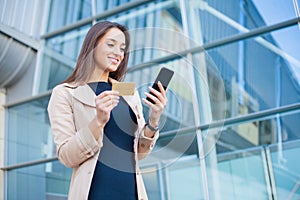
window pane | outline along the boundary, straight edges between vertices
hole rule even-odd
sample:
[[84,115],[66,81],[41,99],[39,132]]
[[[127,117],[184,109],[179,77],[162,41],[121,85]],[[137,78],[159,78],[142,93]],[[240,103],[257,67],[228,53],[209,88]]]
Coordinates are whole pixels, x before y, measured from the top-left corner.
[[295,158],[299,155],[300,151],[300,144],[298,140],[293,142],[287,143],[282,145],[278,144],[274,145],[270,147],[270,151],[275,183],[277,188],[275,188],[277,195],[278,199],[300,199],[299,179],[300,175],[299,171],[300,165]]
[[67,199],[71,174],[72,170],[63,166],[57,161],[54,162],[47,163],[30,167],[23,168],[12,170],[7,172],[7,195],[8,199]]
[[[186,1],[186,6],[190,35],[193,39],[206,43],[236,34],[248,32],[250,30],[258,28],[296,18],[295,9],[294,11],[293,1],[287,1],[281,0],[273,1],[247,0],[243,1],[235,0],[222,1],[218,0],[209,0],[205,1]],[[197,34],[200,30],[201,34]]]
[[63,27],[74,23],[78,21],[92,16],[92,11],[91,0],[75,1],[71,0],[53,0],[50,5],[50,9],[48,26],[47,31],[50,32]]
[[[241,123],[234,125],[224,126],[220,135],[214,136],[215,142],[209,138],[209,133],[203,132],[203,138],[207,175],[209,190],[212,190],[209,195],[222,195],[222,199],[253,199],[253,192],[260,199],[269,199],[269,195],[273,195],[281,199],[287,199],[287,197],[292,197],[296,199],[300,194],[297,183],[299,174],[297,170],[299,167],[294,158],[299,152],[299,136],[298,132],[299,128],[293,125],[300,116],[298,111],[271,117],[257,121]],[[271,153],[269,154],[269,147]],[[272,145],[271,143],[277,143]],[[271,187],[272,185],[277,187]]]
[[[206,51],[206,54],[211,60],[217,70],[212,70],[207,65],[207,84],[209,88],[210,97],[213,120],[217,119],[218,113],[213,113],[218,111],[218,102],[214,102],[218,93],[220,89],[219,85],[223,82],[225,98],[226,106],[226,118],[239,116],[296,103],[300,101],[299,66],[300,62],[298,61],[299,57],[294,58],[279,46],[272,36],[275,32],[270,33],[253,39],[249,39],[215,48]],[[199,65],[196,58],[193,64],[195,68],[203,68],[203,65]],[[214,84],[216,73],[219,77],[219,84]],[[284,32],[289,32],[285,28]],[[203,97],[199,95],[199,99]],[[201,55],[202,53],[194,55]]]
[[6,139],[7,148],[6,163],[8,165],[16,164],[24,162],[33,161],[38,159],[51,157],[55,155],[55,149],[49,124],[48,115],[46,109],[49,97],[45,97],[31,102],[15,106],[8,109],[8,131]]

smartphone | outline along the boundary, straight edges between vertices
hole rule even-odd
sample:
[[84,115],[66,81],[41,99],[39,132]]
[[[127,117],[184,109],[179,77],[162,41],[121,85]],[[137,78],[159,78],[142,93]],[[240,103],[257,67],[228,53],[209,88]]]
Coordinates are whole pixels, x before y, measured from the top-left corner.
[[[156,78],[154,84],[153,82],[152,88],[153,88],[158,91],[160,92],[158,85],[158,81],[160,81],[164,88],[165,89],[167,88],[174,74],[174,71],[171,70],[167,68],[163,67],[160,71]],[[152,103],[155,104],[155,102],[151,99],[149,97],[145,98]],[[155,96],[151,91],[150,94],[154,95]]]

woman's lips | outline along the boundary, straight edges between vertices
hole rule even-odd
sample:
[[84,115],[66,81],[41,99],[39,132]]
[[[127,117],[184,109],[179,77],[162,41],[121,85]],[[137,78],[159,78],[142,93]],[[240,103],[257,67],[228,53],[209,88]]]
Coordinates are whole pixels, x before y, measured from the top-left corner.
[[111,62],[114,64],[118,64],[119,63],[119,59],[115,58],[110,58]]

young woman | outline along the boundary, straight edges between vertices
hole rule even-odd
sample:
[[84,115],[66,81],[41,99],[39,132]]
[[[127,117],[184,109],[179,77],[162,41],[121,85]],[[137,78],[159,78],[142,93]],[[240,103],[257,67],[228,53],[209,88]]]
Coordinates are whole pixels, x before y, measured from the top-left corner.
[[158,125],[161,114],[167,103],[166,91],[159,82],[160,92],[149,88],[150,92],[145,94],[156,103],[151,103],[144,98],[143,102],[150,107],[149,119],[146,124],[143,115],[141,101],[137,91],[131,96],[119,96],[117,91],[111,91],[112,83],[120,81],[124,76],[127,69],[130,39],[127,28],[116,23],[106,21],[95,24],[88,32],[82,46],[75,69],[71,75],[65,81],[54,88],[48,106],[49,117],[59,160],[66,166],[73,169],[68,198],[72,200],[95,199],[124,199],[148,199],[138,165],[138,159],[142,159],[150,153],[158,137]]

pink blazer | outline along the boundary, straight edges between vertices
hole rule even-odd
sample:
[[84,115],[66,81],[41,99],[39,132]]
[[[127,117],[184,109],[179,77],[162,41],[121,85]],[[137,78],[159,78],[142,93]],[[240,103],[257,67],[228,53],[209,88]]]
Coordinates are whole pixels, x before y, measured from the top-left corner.
[[[73,200],[83,200],[88,198],[88,194],[97,160],[102,147],[103,129],[98,128],[95,118],[96,115],[95,100],[96,95],[87,84],[79,86],[72,84],[65,83],[57,86],[53,89],[48,108],[49,117],[58,157],[62,164],[73,169],[69,192],[68,199]],[[138,123],[138,128],[135,133],[134,148],[136,164],[136,176],[138,196],[140,200],[144,200],[148,199],[140,171],[138,165],[138,160],[143,158],[149,154],[153,148],[160,133],[156,133],[153,138],[149,138],[144,135],[145,121],[142,111],[142,106],[139,94],[136,90],[134,96],[125,96],[123,97],[136,115]],[[94,137],[92,131],[99,131],[101,134],[97,142]],[[110,79],[110,82],[115,82],[115,80]],[[115,184],[117,188],[118,183]]]

